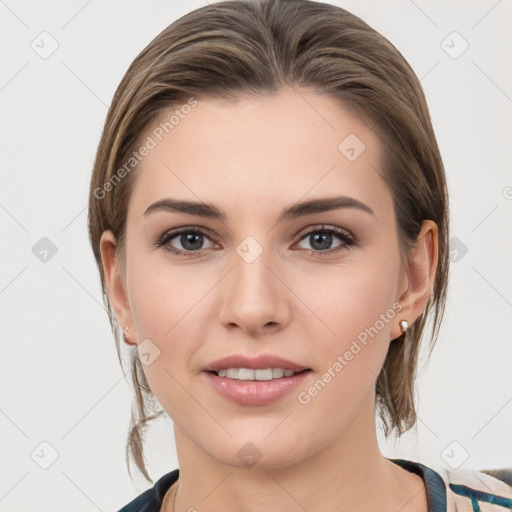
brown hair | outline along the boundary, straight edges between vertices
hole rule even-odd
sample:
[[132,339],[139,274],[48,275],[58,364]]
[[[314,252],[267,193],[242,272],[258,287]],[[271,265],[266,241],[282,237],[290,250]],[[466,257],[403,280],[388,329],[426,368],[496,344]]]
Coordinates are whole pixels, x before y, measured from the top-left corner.
[[[104,230],[111,230],[116,238],[116,258],[123,269],[127,208],[135,172],[125,166],[145,130],[164,110],[188,103],[190,99],[203,97],[233,99],[245,93],[255,97],[275,93],[282,87],[311,87],[336,99],[371,122],[384,147],[383,174],[392,192],[401,246],[405,255],[416,239],[423,220],[429,219],[437,223],[439,235],[439,258],[433,289],[425,310],[405,334],[392,342],[376,385],[376,402],[387,438],[395,429],[399,436],[416,424],[414,389],[420,342],[428,317],[431,321],[430,353],[434,347],[445,305],[449,263],[449,230],[447,190],[443,165],[423,91],[417,76],[399,51],[384,37],[359,18],[343,9],[332,5],[304,0],[235,0],[220,2],[197,9],[175,21],[157,36],[133,61],[116,91],[108,113],[94,164],[89,194],[89,236],[100,275],[103,295],[121,364],[120,328],[111,309],[98,244]],[[139,358],[131,354],[131,369],[135,398],[126,448],[127,464],[133,458],[138,469],[151,481],[145,467],[143,444],[147,422],[161,414],[146,380]]]

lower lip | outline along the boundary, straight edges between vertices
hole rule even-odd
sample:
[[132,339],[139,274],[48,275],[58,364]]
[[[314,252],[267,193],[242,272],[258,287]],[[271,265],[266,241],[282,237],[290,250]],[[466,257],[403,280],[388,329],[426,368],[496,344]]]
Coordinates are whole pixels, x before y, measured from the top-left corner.
[[265,381],[239,380],[222,377],[210,372],[205,372],[206,377],[214,389],[223,396],[237,403],[244,405],[265,405],[278,400],[298,387],[311,372],[308,370],[294,375],[290,377],[286,377]]

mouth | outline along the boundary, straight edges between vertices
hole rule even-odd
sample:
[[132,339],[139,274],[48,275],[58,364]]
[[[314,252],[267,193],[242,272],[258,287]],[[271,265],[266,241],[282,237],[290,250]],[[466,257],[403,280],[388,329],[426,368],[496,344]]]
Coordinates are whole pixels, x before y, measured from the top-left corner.
[[255,357],[250,357],[244,354],[234,354],[212,362],[204,368],[202,373],[210,387],[222,397],[237,404],[248,406],[263,406],[279,400],[290,394],[293,390],[305,382],[313,370],[307,366],[270,354],[261,354]]
[[280,357],[275,355],[267,354],[261,354],[255,357],[251,357],[244,354],[232,354],[232,355],[216,360],[212,362],[202,369],[206,372],[215,372],[218,376],[241,380],[268,380],[292,376],[305,370],[310,370],[311,368]]
[[300,386],[305,387],[308,383],[309,376],[314,372],[309,368],[299,371],[276,367],[272,368],[222,368],[218,370],[203,371],[207,383],[220,397],[238,405],[249,406],[266,406],[290,396]]

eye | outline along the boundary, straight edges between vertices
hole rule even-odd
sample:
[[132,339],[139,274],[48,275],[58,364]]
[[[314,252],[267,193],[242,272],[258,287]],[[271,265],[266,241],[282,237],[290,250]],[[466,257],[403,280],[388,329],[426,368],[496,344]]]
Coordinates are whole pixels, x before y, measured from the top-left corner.
[[[170,252],[180,256],[192,256],[196,253],[201,253],[202,250],[212,248],[213,244],[209,247],[203,247],[204,241],[206,239],[211,241],[211,239],[206,232],[199,228],[189,226],[189,227],[178,228],[167,232],[162,235],[155,245],[158,247],[163,247]],[[172,244],[177,244],[182,246],[177,248]]]
[[[154,244],[158,247],[162,247],[166,250],[178,256],[188,257],[200,254],[204,250],[213,248],[216,244],[204,230],[198,227],[189,226],[175,229],[164,233]],[[303,234],[299,244],[305,241],[309,242],[312,248],[307,250],[312,253],[317,254],[327,253],[328,254],[336,253],[349,247],[356,244],[355,239],[350,235],[348,231],[335,227],[322,225]],[[331,246],[336,237],[341,242],[333,249]],[[211,241],[211,245],[204,247],[205,240]]]
[[[312,249],[309,249],[310,252],[317,253],[322,253],[322,252],[330,254],[338,252],[345,249],[349,246],[355,245],[355,240],[348,232],[340,228],[332,227],[326,227],[322,225],[321,227],[309,231],[301,238],[301,242],[305,240],[311,245]],[[342,241],[333,249],[330,247],[333,242],[333,237]]]

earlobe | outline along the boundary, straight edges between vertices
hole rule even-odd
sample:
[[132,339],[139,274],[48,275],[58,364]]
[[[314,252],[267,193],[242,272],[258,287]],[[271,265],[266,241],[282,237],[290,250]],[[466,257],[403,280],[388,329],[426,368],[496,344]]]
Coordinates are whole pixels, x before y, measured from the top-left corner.
[[396,324],[393,329],[391,335],[391,340],[401,336],[404,332],[401,322],[405,320],[410,327],[422,313],[426,306],[432,291],[437,268],[438,256],[438,231],[437,226],[432,220],[424,220],[416,241],[409,253],[406,271],[406,278],[407,287],[401,294],[399,299],[402,309],[397,317]]
[[130,345],[135,345],[128,333],[131,329],[132,321],[131,313],[125,287],[124,278],[116,260],[116,240],[111,230],[109,230],[103,232],[100,242],[100,250],[104,274],[111,306],[121,327],[123,334],[124,341]]

